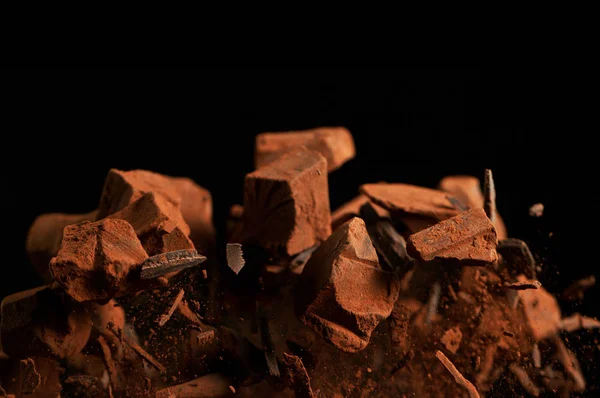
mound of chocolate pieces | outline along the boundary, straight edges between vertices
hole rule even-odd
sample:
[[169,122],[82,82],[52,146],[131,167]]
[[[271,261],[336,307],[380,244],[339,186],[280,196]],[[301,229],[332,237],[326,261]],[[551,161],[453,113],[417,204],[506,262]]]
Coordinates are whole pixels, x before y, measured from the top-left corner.
[[[563,318],[557,299],[537,281],[540,265],[524,241],[510,237],[496,207],[492,171],[485,170],[483,183],[471,176],[447,176],[433,189],[398,183],[369,183],[361,186],[358,196],[331,213],[327,176],[355,156],[355,146],[348,129],[325,127],[304,131],[259,134],[256,139],[255,160],[257,169],[245,177],[243,204],[231,207],[226,242],[217,242],[212,217],[212,194],[189,179],[171,177],[144,170],[109,170],[97,210],[84,214],[44,214],[35,220],[26,239],[30,261],[47,284],[3,298],[1,306],[0,341],[0,397],[270,397],[506,396],[570,395],[586,391],[586,381],[575,355],[565,342],[565,333],[600,327],[599,321],[576,313]],[[585,290],[596,284],[593,277],[575,282],[562,296],[564,300],[582,300]]]

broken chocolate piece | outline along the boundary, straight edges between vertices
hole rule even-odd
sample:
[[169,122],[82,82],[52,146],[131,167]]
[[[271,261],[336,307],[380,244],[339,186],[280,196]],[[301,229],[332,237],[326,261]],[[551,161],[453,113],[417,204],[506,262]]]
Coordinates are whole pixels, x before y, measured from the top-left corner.
[[590,288],[594,286],[596,282],[594,274],[589,276],[581,279],[574,282],[564,291],[562,295],[563,299],[570,301],[582,301],[584,297],[585,292]]
[[436,351],[436,356],[444,366],[451,374],[454,378],[457,383],[467,389],[470,398],[480,398],[480,396],[473,384],[469,381],[458,371],[454,365],[440,350]]
[[523,273],[528,277],[533,279],[536,278],[536,262],[529,248],[525,242],[522,240],[511,238],[498,241],[497,251],[502,257],[503,262],[511,274],[516,275]]
[[493,223],[495,223],[496,217],[496,195],[495,186],[491,169],[486,169],[484,177],[484,200],[483,207],[486,214]]
[[162,373],[166,373],[166,368],[155,359],[152,356],[136,343],[133,341],[121,330],[116,329],[112,323],[107,324],[107,329],[111,331],[111,332],[128,346],[140,356]]
[[151,192],[145,194],[137,200],[119,211],[109,216],[112,219],[121,219],[126,221],[131,224],[148,255],[152,256],[157,254],[184,249],[195,250],[194,246],[189,237],[190,229],[188,225],[184,220],[177,206],[159,195]]
[[238,243],[228,243],[226,246],[226,253],[227,263],[230,269],[237,275],[241,271],[245,264],[245,261],[243,257],[242,245]]
[[159,277],[170,273],[177,272],[190,267],[196,266],[206,261],[206,257],[198,254],[196,250],[184,249],[158,254],[149,258],[141,265],[141,273],[140,275],[142,279],[150,279]]
[[464,265],[485,265],[494,263],[497,259],[496,247],[497,243],[495,228],[482,209],[472,209],[439,223],[418,233],[411,235],[408,241],[408,253],[421,261],[432,261],[437,259],[461,261]]
[[360,187],[361,192],[366,195],[378,205],[390,211],[394,217],[397,213],[407,213],[412,215],[425,216],[433,218],[439,221],[452,217],[458,214],[458,210],[453,206],[446,193],[436,190],[405,184],[396,183],[392,184],[386,183],[378,183],[374,184],[365,184]]
[[354,218],[338,228],[317,250],[306,265],[297,289],[297,309],[303,322],[314,329],[319,335],[343,351],[354,352],[364,349],[369,342],[371,333],[379,323],[390,315],[399,292],[400,283],[395,275],[383,271],[378,264],[378,258],[369,238],[363,220]]
[[355,150],[353,138],[349,131],[343,127],[323,127],[309,130],[272,133],[263,133],[256,136],[255,159],[255,165],[257,169],[271,163],[277,159],[284,153],[298,146],[305,146],[310,149],[318,152],[326,158],[327,162],[327,170],[330,172],[339,168],[346,162],[355,157]]
[[543,285],[538,281],[536,280],[523,280],[518,282],[506,283],[505,282],[504,287],[508,289],[517,290],[538,289]]
[[339,207],[331,213],[332,225],[332,229],[336,229],[341,225],[352,218],[360,215],[360,209],[365,203],[369,202],[380,218],[389,218],[390,216],[389,211],[378,205],[370,201],[366,195],[360,194],[354,198]]
[[48,265],[51,259],[57,255],[61,245],[64,227],[84,221],[95,221],[97,210],[84,214],[64,214],[58,213],[44,214],[36,218],[30,228],[28,233],[26,246],[29,259],[45,282],[48,283],[52,282],[52,277],[50,273]]
[[541,203],[537,203],[533,205],[532,205],[529,210],[529,215],[533,217],[539,217],[543,216],[544,209],[544,205]]
[[158,398],[192,397],[215,398],[223,398],[233,396],[235,390],[230,390],[231,380],[217,373],[213,374],[208,374],[181,384],[171,386],[157,391],[155,397]]
[[519,382],[520,384],[531,396],[538,397],[540,393],[540,390],[531,379],[526,371],[515,363],[511,363],[509,366],[509,369]]
[[20,390],[22,394],[33,394],[39,387],[41,383],[41,375],[37,372],[34,360],[32,358],[28,358],[20,361]]
[[245,181],[244,208],[244,223],[243,242],[254,243],[270,249],[282,249],[288,255],[294,255],[326,239],[331,234],[331,228],[327,174],[318,172],[326,169],[326,161],[320,154],[300,146],[283,155],[272,163],[246,176]]
[[579,329],[596,329],[600,328],[600,321],[596,320],[596,319],[583,316],[578,313],[574,314],[561,320],[560,329],[568,332],[572,332]]
[[[539,341],[554,335],[558,332],[561,322],[561,313],[556,299],[541,286],[539,289],[518,291],[518,293],[529,329],[535,341]],[[523,275],[518,278],[524,280]]]
[[445,331],[445,332],[440,341],[444,346],[447,350],[453,354],[456,354],[461,342],[463,334],[458,326],[456,326]]
[[80,352],[88,341],[91,332],[92,324],[89,314],[83,307],[66,296],[62,290],[54,286],[47,285],[42,287],[9,295],[3,299],[0,308],[1,317],[0,330],[0,350],[12,357],[20,358],[28,356],[55,356],[61,358],[70,357]]
[[[449,176],[442,179],[439,184],[439,189],[452,195],[459,201],[465,205],[468,208],[460,211],[462,211],[474,208],[483,208],[484,202],[484,196],[481,188],[481,184],[479,179],[475,177],[462,175],[457,175],[455,176]],[[499,239],[503,239],[507,238],[507,234],[506,227],[500,215],[496,211],[496,218],[493,222]],[[455,205],[458,210],[460,207]]]
[[411,270],[414,264],[411,257],[406,253],[406,241],[396,230],[389,220],[381,219],[372,205],[368,201],[360,209],[360,214],[365,222],[372,243],[387,269],[396,272],[401,279],[407,272]]
[[283,376],[285,383],[293,389],[297,398],[311,398],[315,397],[310,384],[310,379],[302,361],[298,356],[285,353],[283,353]]
[[147,256],[131,225],[125,221],[107,219],[93,223],[87,222],[65,227],[61,249],[56,257],[50,262],[50,270],[54,278],[74,300],[81,302],[91,300],[107,300],[123,294],[127,291],[127,279],[130,273],[145,260]]
[[166,314],[162,314],[158,320],[158,323],[161,327],[165,325],[169,320],[177,308],[183,298],[185,292],[183,288],[181,289],[180,289],[178,293]]

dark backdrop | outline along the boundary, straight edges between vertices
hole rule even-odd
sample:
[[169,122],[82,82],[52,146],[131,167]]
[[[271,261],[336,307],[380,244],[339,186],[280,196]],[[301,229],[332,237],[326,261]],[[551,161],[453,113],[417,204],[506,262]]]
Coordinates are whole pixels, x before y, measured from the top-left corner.
[[[144,168],[171,175],[188,175],[213,193],[216,225],[221,229],[230,204],[242,202],[243,176],[252,169],[254,135],[260,132],[299,129],[328,125],[344,125],[352,131],[357,145],[357,158],[329,176],[333,208],[354,196],[360,183],[384,180],[434,186],[444,175],[462,173],[482,177],[484,168],[492,168],[496,180],[498,207],[511,235],[528,241],[546,270],[543,282],[551,289],[560,289],[572,279],[599,271],[590,257],[595,247],[586,250],[579,241],[581,233],[571,223],[574,213],[579,220],[588,205],[574,190],[578,174],[571,175],[574,154],[566,147],[578,139],[574,131],[566,131],[560,123],[574,117],[573,96],[568,87],[572,76],[555,70],[499,69],[308,69],[2,69],[5,105],[2,109],[3,151],[3,269],[0,277],[2,294],[36,286],[39,282],[29,267],[24,250],[26,231],[36,216],[46,212],[86,212],[96,208],[104,178],[110,167],[123,169]],[[547,207],[543,219],[529,218],[528,207],[539,201]],[[580,310],[599,314],[591,303]],[[600,298],[594,291],[588,294],[591,302]]]

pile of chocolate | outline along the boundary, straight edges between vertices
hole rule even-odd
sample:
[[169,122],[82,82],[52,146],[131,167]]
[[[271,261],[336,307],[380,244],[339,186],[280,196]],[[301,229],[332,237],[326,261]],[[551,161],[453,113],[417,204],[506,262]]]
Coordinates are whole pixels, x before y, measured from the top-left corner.
[[[272,397],[492,396],[509,390],[514,396],[553,394],[566,396],[586,390],[586,382],[575,355],[563,342],[564,333],[600,327],[600,321],[577,314],[563,319],[557,300],[536,280],[540,268],[525,242],[509,237],[495,206],[495,190],[491,170],[485,170],[483,191],[476,177],[452,176],[442,179],[437,190],[398,183],[363,184],[357,197],[331,213],[327,175],[355,156],[354,140],[346,128],[321,128],[299,132],[265,133],[256,137],[255,160],[257,169],[245,177],[243,205],[232,206],[227,226],[227,242],[216,242],[210,193],[189,179],[170,177],[143,170],[109,170],[97,210],[83,215],[45,214],[35,220],[26,239],[30,261],[48,284],[3,298],[1,306],[0,343],[0,396],[17,397]],[[565,295],[578,301],[595,282],[592,278],[575,282]],[[543,216],[542,205],[531,207],[532,216]]]

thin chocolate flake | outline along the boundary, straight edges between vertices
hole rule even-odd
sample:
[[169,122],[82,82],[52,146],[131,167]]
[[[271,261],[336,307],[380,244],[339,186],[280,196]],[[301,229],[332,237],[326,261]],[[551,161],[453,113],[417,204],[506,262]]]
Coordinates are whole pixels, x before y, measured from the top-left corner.
[[504,286],[505,288],[515,290],[540,289],[538,288],[542,287],[542,285],[539,281],[535,280],[529,280],[525,281],[521,281],[509,283],[505,283]]
[[99,336],[97,340],[101,347],[105,364],[107,368],[109,376],[111,387],[116,390],[118,385],[118,377],[115,364],[112,357],[112,354],[108,345],[103,336]]
[[228,243],[226,247],[226,251],[227,263],[230,269],[237,275],[241,271],[245,264],[245,259],[243,258],[243,254],[242,245],[238,243]]
[[565,300],[574,301],[580,301],[584,299],[584,294],[587,290],[595,285],[596,281],[594,274],[590,276],[580,279],[571,284],[563,293],[562,296]]
[[486,214],[491,221],[495,224],[496,216],[496,192],[492,172],[490,169],[486,169],[484,177],[484,209]]
[[437,350],[436,352],[436,356],[442,363],[454,378],[457,383],[467,389],[470,398],[481,398],[477,390],[474,385],[463,376],[457,369],[454,365],[441,351]]
[[576,330],[583,329],[595,329],[600,328],[600,321],[593,318],[583,316],[579,313],[575,313],[569,317],[561,319],[560,329],[567,332],[572,332]]
[[170,273],[180,271],[187,268],[199,265],[206,260],[206,257],[198,254],[196,250],[187,249],[183,249],[160,254],[150,257],[142,263],[141,274],[141,279],[152,279]]
[[116,330],[111,321],[107,325],[107,329],[109,330],[123,342],[129,346],[132,349],[139,355],[153,366],[162,373],[166,373],[166,368],[155,359],[139,345],[132,341],[119,330]]
[[183,288],[178,292],[178,293],[167,313],[160,316],[158,323],[161,327],[167,323],[177,308],[183,298],[185,292]]
[[509,366],[509,369],[516,378],[520,384],[531,396],[538,397],[540,393],[540,390],[531,379],[526,371],[515,363],[511,363]]
[[393,375],[403,368],[408,365],[410,361],[414,358],[414,353],[412,350],[407,352],[393,368],[391,371],[391,375]]

